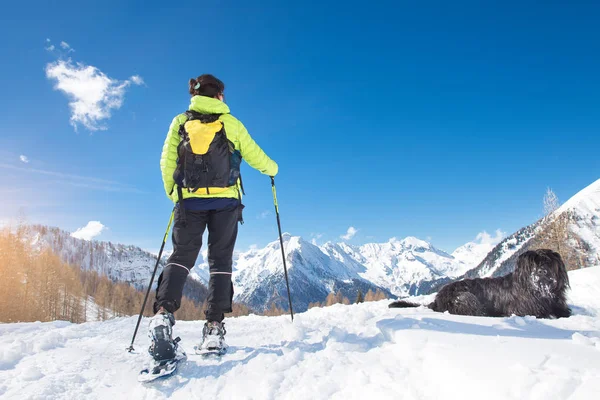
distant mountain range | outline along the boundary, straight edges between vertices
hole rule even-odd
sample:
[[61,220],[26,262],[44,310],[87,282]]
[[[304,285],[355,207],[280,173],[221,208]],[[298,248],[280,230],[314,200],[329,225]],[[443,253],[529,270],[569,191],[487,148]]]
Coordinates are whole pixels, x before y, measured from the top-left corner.
[[[284,246],[289,272],[291,290],[297,311],[305,310],[311,302],[322,302],[330,292],[338,292],[354,301],[359,291],[363,293],[380,290],[390,297],[421,293],[421,285],[432,280],[458,276],[478,263],[483,245],[479,243],[469,243],[456,250],[457,258],[433,247],[430,243],[411,237],[400,240],[394,238],[383,244],[372,243],[361,246],[351,246],[345,243],[327,243],[322,246],[317,246],[298,237],[284,234]],[[105,275],[115,282],[126,282],[139,289],[146,287],[156,261],[156,256],[138,247],[97,241],[88,241],[72,237],[70,233],[56,228],[34,225],[29,227],[30,242],[37,248],[49,247],[67,263]],[[284,280],[280,246],[278,239],[263,248],[235,254],[234,265],[235,301],[246,303],[255,310],[262,311],[274,304],[282,308],[287,308],[287,291]],[[186,285],[185,295],[201,303],[206,297],[209,274],[207,264],[200,259],[198,266],[194,268]],[[166,264],[167,255],[164,255],[159,265],[159,272]]]
[[[147,287],[157,259],[156,256],[138,247],[130,245],[114,244],[110,242],[94,241],[88,241],[72,237],[70,233],[57,228],[38,225],[30,225],[28,229],[29,240],[34,247],[39,249],[49,248],[65,262],[71,265],[78,266],[84,270],[97,272],[108,277],[115,282],[126,282],[140,290]],[[192,279],[185,283],[184,294],[191,299],[197,302],[203,302],[207,295],[207,289],[201,281]],[[167,264],[164,256],[159,265],[159,272]],[[156,285],[158,273],[153,285]]]
[[[437,290],[443,284],[456,279],[504,275],[513,270],[518,254],[541,245],[545,228],[556,218],[567,218],[570,245],[573,249],[573,257],[568,260],[582,267],[600,264],[600,179],[577,194],[551,215],[520,230],[498,242],[487,237],[463,245],[450,254],[436,248],[427,242],[413,237],[401,239],[392,238],[387,243],[370,243],[359,246],[329,242],[320,247],[291,234],[284,234],[284,250],[289,271],[290,285],[296,311],[305,310],[311,302],[322,302],[329,293],[341,291],[343,295],[352,300],[356,298],[358,291],[381,290],[389,296],[403,296],[423,294]],[[146,286],[157,257],[137,247],[77,239],[56,228],[33,226],[31,230],[31,243],[52,248],[65,261],[87,270],[95,270],[115,281],[125,281],[138,288]],[[255,310],[262,311],[274,304],[284,309],[288,308],[280,245],[278,239],[265,247],[234,254],[234,300],[245,303]],[[209,266],[199,258],[199,264],[194,268],[186,286],[186,295],[199,302],[205,300]],[[164,268],[166,256],[159,265]]]
[[[339,291],[351,300],[355,299],[359,290],[364,294],[369,290],[381,290],[389,296],[402,296],[420,294],[421,284],[440,279],[449,279],[464,273],[478,264],[485,253],[493,248],[493,244],[469,243],[457,249],[457,257],[435,248],[428,242],[411,237],[400,240],[393,238],[386,243],[372,243],[359,246],[329,242],[321,246],[311,244],[300,237],[284,234],[284,248],[290,276],[291,291],[297,310],[305,310],[311,302],[323,301],[329,293]],[[261,249],[254,249],[238,254],[234,262],[235,270],[234,274],[235,300],[245,303],[256,310],[264,310],[274,303],[281,308],[287,308],[287,301],[280,245],[278,240]],[[201,279],[208,280],[207,265],[202,262],[193,272]]]

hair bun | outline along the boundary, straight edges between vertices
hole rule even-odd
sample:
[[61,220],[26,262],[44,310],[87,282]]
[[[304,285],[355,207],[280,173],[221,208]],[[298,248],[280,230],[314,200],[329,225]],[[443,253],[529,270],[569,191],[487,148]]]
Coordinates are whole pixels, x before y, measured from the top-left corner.
[[224,92],[225,86],[222,81],[221,81],[212,75],[208,74],[198,76],[197,78],[191,78],[189,81],[189,93],[193,96],[197,95],[216,98],[220,94]]

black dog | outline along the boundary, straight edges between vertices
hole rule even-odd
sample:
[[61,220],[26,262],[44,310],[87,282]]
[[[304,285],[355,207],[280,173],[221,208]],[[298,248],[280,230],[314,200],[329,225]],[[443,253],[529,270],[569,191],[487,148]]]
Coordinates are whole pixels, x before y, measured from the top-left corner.
[[[569,287],[568,275],[564,264],[559,254],[546,249],[528,251],[519,256],[515,271],[503,277],[470,279],[446,284],[437,294],[434,301],[426,307],[438,312],[443,312],[447,311],[452,314],[496,317],[516,315],[521,316],[531,315],[540,318],[554,318],[567,317],[571,316],[571,311],[567,305],[565,292]],[[420,305],[401,300],[390,304],[389,308],[398,308],[416,307]]]

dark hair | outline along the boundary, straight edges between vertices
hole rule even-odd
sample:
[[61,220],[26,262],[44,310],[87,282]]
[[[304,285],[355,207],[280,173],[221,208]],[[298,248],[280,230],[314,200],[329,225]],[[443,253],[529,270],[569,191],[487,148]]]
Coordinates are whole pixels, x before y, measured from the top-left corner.
[[189,82],[189,93],[193,96],[197,95],[215,98],[220,94],[224,93],[225,86],[223,82],[214,76],[209,74],[204,74],[195,79],[193,77]]

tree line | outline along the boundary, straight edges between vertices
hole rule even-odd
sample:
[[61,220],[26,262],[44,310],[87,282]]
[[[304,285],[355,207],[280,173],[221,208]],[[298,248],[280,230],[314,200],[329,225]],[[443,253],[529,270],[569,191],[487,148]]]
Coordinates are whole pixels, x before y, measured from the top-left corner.
[[542,220],[540,230],[534,239],[532,244],[531,249],[547,248],[557,252],[560,254],[568,270],[580,269],[596,263],[600,260],[589,260],[588,257],[590,250],[589,245],[578,235],[570,227],[577,222],[577,216],[571,211],[567,210],[556,216],[556,212],[560,207],[560,203],[555,193],[549,187],[544,196],[543,202],[545,215]]
[[[147,287],[140,291],[125,282],[115,282],[94,270],[84,270],[80,265],[67,263],[50,249],[36,249],[31,243],[31,238],[27,233],[27,226],[20,225],[15,229],[7,228],[0,230],[0,276],[3,280],[0,286],[0,322],[23,322],[65,320],[78,323],[135,315],[139,312]],[[203,286],[195,281],[189,280],[184,291],[188,296],[184,295],[180,309],[175,313],[178,320],[200,320],[205,318],[203,310],[207,309],[205,296],[199,297],[197,293],[203,293],[198,286]],[[328,295],[324,301],[311,303],[308,308],[329,306],[335,304],[351,304],[350,300],[339,292]],[[359,290],[355,303],[385,299],[385,294],[379,290],[375,292],[369,290],[365,295]],[[243,304],[233,303],[233,312],[227,315],[233,317],[254,314],[259,314]],[[152,316],[155,294],[152,290],[144,310],[144,316]],[[273,305],[261,315],[272,316],[286,314],[288,311]]]
[[[125,282],[115,282],[95,271],[84,270],[79,266],[66,263],[49,249],[37,250],[29,243],[26,227],[18,226],[15,230],[3,229],[0,233],[0,276],[3,280],[0,286],[0,322],[21,322],[65,320],[77,323],[96,320],[104,320],[115,317],[135,315],[139,312],[146,290],[140,292]],[[176,314],[176,318],[182,320],[196,320],[204,318],[204,304],[192,300],[184,296],[181,307]],[[251,311],[243,304],[234,304],[232,316],[248,315]],[[151,316],[154,296],[153,290],[144,310],[144,315]]]

